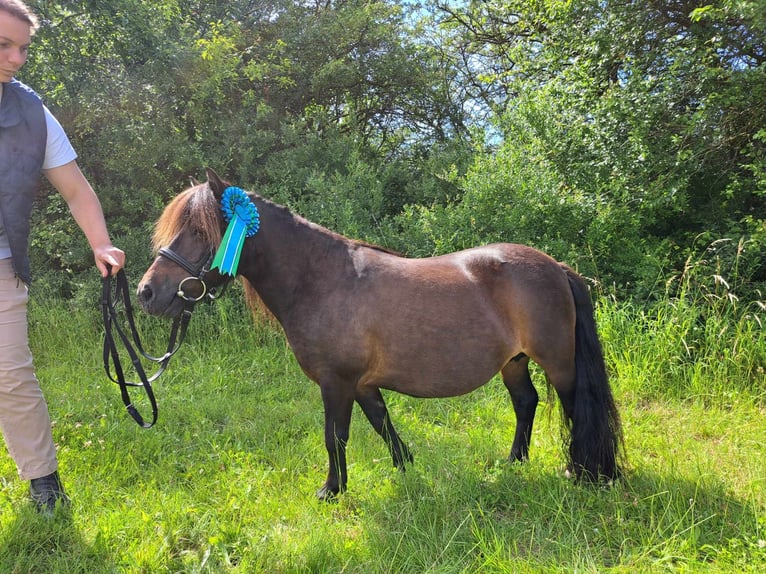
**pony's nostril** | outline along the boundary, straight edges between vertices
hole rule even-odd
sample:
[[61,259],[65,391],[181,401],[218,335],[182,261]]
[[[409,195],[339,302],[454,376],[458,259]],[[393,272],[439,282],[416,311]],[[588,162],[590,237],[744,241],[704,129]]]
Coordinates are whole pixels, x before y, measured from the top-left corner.
[[138,300],[142,303],[147,303],[151,301],[153,297],[153,290],[149,284],[142,284],[144,285],[139,285],[137,293]]

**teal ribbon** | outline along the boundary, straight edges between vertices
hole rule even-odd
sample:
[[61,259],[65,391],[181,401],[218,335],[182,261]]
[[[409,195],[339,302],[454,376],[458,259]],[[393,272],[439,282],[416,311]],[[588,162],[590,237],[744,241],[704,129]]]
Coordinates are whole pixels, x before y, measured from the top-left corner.
[[245,191],[237,187],[228,187],[224,191],[221,201],[221,207],[223,215],[228,224],[227,228],[221,243],[214,257],[211,269],[219,269],[219,274],[236,276],[243,246],[246,237],[251,237],[256,234],[260,226],[259,212]]

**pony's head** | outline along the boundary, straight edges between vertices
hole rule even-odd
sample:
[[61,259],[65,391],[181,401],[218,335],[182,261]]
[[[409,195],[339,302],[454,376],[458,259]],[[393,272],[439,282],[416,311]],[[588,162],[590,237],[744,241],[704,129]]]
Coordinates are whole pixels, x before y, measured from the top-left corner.
[[[155,259],[140,281],[137,294],[139,302],[144,310],[150,314],[166,316],[177,316],[183,311],[185,300],[203,298],[207,289],[222,285],[226,280],[215,271],[206,271],[220,242],[226,225],[221,214],[220,203],[223,192],[229,184],[219,178],[213,170],[207,169],[208,181],[188,188],[173,199],[166,207],[155,225],[152,242]],[[200,280],[204,271],[204,282]]]

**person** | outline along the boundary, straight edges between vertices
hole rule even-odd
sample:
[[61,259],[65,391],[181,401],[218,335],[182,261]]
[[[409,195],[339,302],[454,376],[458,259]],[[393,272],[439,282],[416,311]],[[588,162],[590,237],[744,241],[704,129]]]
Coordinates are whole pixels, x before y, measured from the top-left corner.
[[68,506],[70,502],[60,479],[49,411],[35,374],[28,339],[27,304],[31,276],[28,252],[31,210],[42,172],[65,200],[74,219],[85,235],[93,252],[96,266],[104,278],[124,267],[125,253],[112,245],[100,202],[78,165],[77,156],[61,126],[34,92],[14,78],[27,59],[31,39],[38,27],[37,16],[20,0],[0,0],[0,426],[9,454],[16,464],[20,479],[30,481],[30,496],[38,511],[51,516],[57,504]]

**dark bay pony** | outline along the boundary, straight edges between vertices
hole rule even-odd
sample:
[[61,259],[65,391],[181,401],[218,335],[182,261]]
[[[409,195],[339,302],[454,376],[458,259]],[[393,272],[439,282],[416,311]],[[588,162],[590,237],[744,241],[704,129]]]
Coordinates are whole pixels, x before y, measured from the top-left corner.
[[[538,398],[527,368],[531,359],[539,365],[560,399],[567,429],[568,468],[578,477],[590,480],[614,479],[620,474],[621,432],[619,417],[608,382],[588,289],[581,278],[567,266],[534,249],[516,244],[495,244],[430,258],[411,259],[347,238],[312,223],[253,193],[248,194],[260,213],[261,230],[244,243],[238,274],[279,322],[304,373],[320,387],[325,413],[324,437],[329,459],[328,477],[317,495],[327,499],[344,490],[347,484],[346,448],[353,403],[357,403],[389,448],[395,467],[414,460],[392,424],[380,389],[386,389],[422,398],[459,396],[479,388],[499,372],[509,392],[517,418],[510,458],[514,461],[526,461]],[[167,206],[155,227],[154,244],[159,253],[137,287],[142,308],[152,315],[177,316],[184,308],[182,297],[198,297],[204,283],[186,278],[201,276],[209,288],[224,282],[218,272],[206,270],[226,228],[219,204],[227,184],[209,169],[207,182],[185,190]]]

